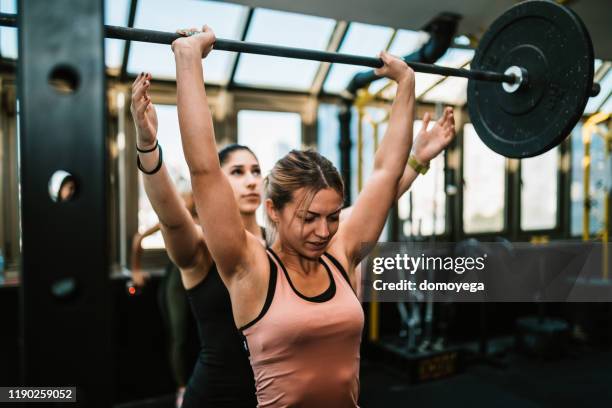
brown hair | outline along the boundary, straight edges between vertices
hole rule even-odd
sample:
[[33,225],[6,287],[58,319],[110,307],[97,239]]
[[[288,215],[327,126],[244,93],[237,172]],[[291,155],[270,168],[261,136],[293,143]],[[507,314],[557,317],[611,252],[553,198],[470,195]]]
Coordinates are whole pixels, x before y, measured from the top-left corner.
[[244,145],[237,144],[233,143],[235,144],[230,144],[225,146],[218,151],[218,155],[220,164],[222,166],[227,162],[232,154],[237,151],[247,151],[252,154],[257,161],[258,159],[254,152],[248,147]]
[[342,178],[338,171],[330,161],[315,151],[309,150],[305,151],[293,150],[275,163],[269,175],[264,180],[265,197],[271,199],[275,209],[282,210],[286,204],[292,200],[294,192],[302,187],[307,189],[306,195],[300,204],[301,208],[308,208],[317,192],[326,188],[331,188],[344,198],[344,186]]

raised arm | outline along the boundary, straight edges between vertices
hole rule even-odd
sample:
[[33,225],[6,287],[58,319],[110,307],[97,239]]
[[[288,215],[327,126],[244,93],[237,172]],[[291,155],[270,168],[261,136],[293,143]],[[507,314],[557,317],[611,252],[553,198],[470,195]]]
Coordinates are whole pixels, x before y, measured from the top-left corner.
[[389,123],[386,133],[375,155],[373,171],[357,200],[353,208],[351,216],[340,225],[336,240],[339,245],[339,249],[352,265],[357,265],[361,259],[361,243],[377,241],[386,219],[388,212],[397,196],[397,187],[405,168],[412,141],[415,99],[414,92],[414,72],[401,60],[383,52],[381,57],[385,65],[376,72],[398,82],[397,93],[391,109]]
[[[436,157],[441,151],[445,149],[455,136],[455,125],[452,107],[447,107],[441,117],[434,124],[428,131],[428,127],[431,117],[429,112],[425,113],[422,126],[416,137],[411,153],[419,163],[425,166],[429,166],[430,160]],[[411,165],[407,165],[398,184],[397,189],[396,202],[408,191],[419,174]],[[348,219],[353,209],[353,205],[342,210],[340,217],[341,222]]]
[[158,123],[155,108],[148,93],[150,85],[151,75],[147,73],[140,73],[134,82],[132,90],[131,112],[136,126],[138,157],[143,175],[144,189],[158,217],[167,252],[171,260],[182,270],[190,270],[199,262],[203,261],[207,253],[202,236],[194,222],[183,200],[174,185],[163,161],[163,155],[157,141],[157,135]]
[[[443,114],[428,131],[428,126],[432,115],[428,112],[424,114],[422,126],[415,139],[411,153],[419,164],[428,167],[431,160],[444,150],[453,139],[455,135],[455,125],[453,111],[452,107],[446,107]],[[397,200],[399,200],[403,194],[407,192],[418,175],[412,166],[408,165],[405,169],[403,174],[398,184]]]
[[221,170],[216,147],[212,118],[208,103],[204,85],[204,76],[202,60],[211,50],[215,41],[215,36],[210,28],[204,27],[202,32],[175,40],[172,45],[176,64],[177,102],[180,129],[184,153],[190,171],[192,188],[200,222],[208,248],[219,269],[222,278],[227,283],[248,255],[248,239],[231,186]]

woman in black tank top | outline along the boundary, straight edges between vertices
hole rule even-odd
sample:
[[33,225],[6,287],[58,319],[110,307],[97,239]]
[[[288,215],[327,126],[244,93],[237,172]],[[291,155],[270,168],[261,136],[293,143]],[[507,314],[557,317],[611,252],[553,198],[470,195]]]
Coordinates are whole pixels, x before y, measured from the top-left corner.
[[[204,241],[202,231],[197,222],[197,215],[190,213],[175,187],[163,163],[161,148],[157,142],[157,115],[148,93],[151,77],[149,73],[141,73],[133,83],[131,109],[137,131],[138,167],[142,171],[145,190],[159,218],[161,229],[168,255],[178,268],[197,324],[201,347],[199,355],[183,396],[182,407],[255,407],[257,403],[255,395],[254,378],[241,338],[234,322],[228,291],[221,280]],[[234,197],[239,207],[245,229],[265,244],[264,230],[257,224],[255,213],[261,202],[262,180],[258,160],[249,148],[239,145],[230,145],[219,151],[219,162],[233,189]]]
[[[192,286],[185,285],[190,305],[196,320],[201,349],[192,374],[187,385],[182,407],[186,408],[210,406],[219,407],[255,407],[257,403],[255,394],[254,377],[243,343],[242,337],[237,329],[233,318],[229,294],[213,262],[207,273],[199,282]],[[245,227],[265,245],[265,230],[257,224],[255,213],[261,202],[261,191],[262,183],[260,167],[257,158],[248,147],[232,143],[219,151],[220,164],[234,191],[234,196],[239,206]]]

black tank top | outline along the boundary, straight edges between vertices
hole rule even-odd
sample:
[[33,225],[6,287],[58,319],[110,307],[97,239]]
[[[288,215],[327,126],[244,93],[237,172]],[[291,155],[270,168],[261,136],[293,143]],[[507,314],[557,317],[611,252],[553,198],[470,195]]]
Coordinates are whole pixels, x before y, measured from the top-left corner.
[[229,293],[220,276],[214,263],[206,277],[194,287],[186,291],[196,321],[201,345],[201,349],[193,372],[187,385],[182,408],[205,407],[247,407],[252,408],[257,406],[254,381],[254,377],[241,336],[234,323]]

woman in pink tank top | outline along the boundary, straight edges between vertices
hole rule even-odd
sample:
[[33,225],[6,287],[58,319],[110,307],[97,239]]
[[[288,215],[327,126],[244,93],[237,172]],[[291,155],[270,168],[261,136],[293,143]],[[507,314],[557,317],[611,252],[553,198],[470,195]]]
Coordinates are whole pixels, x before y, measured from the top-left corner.
[[[245,334],[255,377],[259,407],[357,407],[359,391],[359,350],[364,317],[361,306],[354,292],[356,285],[355,267],[365,255],[361,248],[361,242],[376,242],[383,228],[388,211],[394,203],[411,146],[414,115],[414,73],[404,62],[385,53],[380,53],[384,66],[376,73],[396,81],[398,85],[386,133],[377,152],[371,177],[354,205],[350,216],[339,226],[339,216],[344,200],[342,178],[329,160],[312,151],[292,151],[277,162],[265,182],[267,215],[276,232],[273,244],[266,250],[255,236],[244,229],[229,183],[220,170],[211,115],[206,97],[202,59],[212,50],[215,40],[213,31],[205,26],[201,33],[177,39],[172,45],[176,64],[178,114],[184,153],[190,170],[192,187],[207,247],[229,292],[235,321]],[[448,144],[453,137],[444,132],[437,137],[422,138],[413,151],[414,160],[424,166]],[[411,181],[417,173],[409,169]]]

